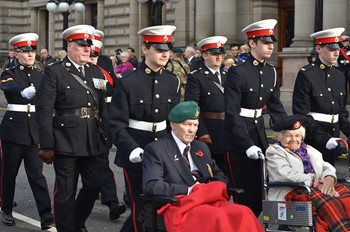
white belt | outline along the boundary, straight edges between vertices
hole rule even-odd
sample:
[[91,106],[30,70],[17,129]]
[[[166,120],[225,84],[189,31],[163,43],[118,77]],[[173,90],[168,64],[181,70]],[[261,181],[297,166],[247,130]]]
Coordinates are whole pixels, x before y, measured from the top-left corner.
[[309,112],[308,115],[311,115],[314,119],[314,120],[323,122],[332,123],[337,123],[339,120],[339,114],[334,115],[328,114],[319,113],[313,112]]
[[12,104],[8,104],[7,106],[9,111],[22,112],[35,112],[35,105],[27,104],[28,105]]
[[108,97],[106,97],[105,100],[106,103],[110,103],[112,99],[112,97],[110,96]]
[[252,118],[257,118],[261,116],[262,114],[262,109],[253,109],[241,108],[240,115],[240,116]]
[[129,119],[129,127],[135,129],[146,131],[155,132],[153,133],[158,132],[164,130],[168,127],[167,126],[166,120],[159,122],[152,122],[140,121],[132,119]]

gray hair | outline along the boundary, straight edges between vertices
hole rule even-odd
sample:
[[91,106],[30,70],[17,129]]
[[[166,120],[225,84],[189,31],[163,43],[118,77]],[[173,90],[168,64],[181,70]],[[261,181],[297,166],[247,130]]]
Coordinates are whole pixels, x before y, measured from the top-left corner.
[[186,47],[185,51],[186,51],[192,54],[193,56],[195,53],[195,49],[193,47],[189,46],[187,47]]
[[[290,130],[282,130],[282,131],[278,133],[277,140],[280,141],[281,141],[281,140],[285,134],[286,133]],[[304,140],[306,134],[306,130],[305,127],[302,126],[298,129],[296,129],[300,131],[302,136],[302,140]]]
[[122,52],[120,55],[120,57],[124,57],[129,58],[129,53],[127,52]]

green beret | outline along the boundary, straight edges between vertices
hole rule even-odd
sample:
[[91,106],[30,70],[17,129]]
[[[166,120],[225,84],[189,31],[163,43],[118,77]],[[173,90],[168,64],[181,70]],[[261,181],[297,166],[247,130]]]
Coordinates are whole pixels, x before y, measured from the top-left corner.
[[197,103],[193,101],[185,101],[179,103],[173,107],[168,116],[169,121],[178,123],[183,122],[189,119],[198,119],[200,113],[200,109]]
[[173,54],[174,53],[183,53],[183,50],[181,48],[175,47],[172,49]]

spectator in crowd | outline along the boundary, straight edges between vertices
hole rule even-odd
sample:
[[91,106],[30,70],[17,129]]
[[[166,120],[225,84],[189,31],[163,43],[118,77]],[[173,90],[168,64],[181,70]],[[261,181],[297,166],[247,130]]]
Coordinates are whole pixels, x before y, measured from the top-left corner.
[[56,60],[61,61],[66,57],[67,53],[65,50],[60,50],[58,51],[58,55],[56,59]]
[[180,101],[180,81],[175,75],[163,68],[168,62],[170,50],[172,47],[171,35],[176,28],[175,26],[161,25],[142,29],[137,33],[142,36],[144,43],[141,48],[145,58],[135,70],[129,72],[122,78],[118,79],[110,107],[110,121],[111,138],[113,143],[117,148],[115,164],[123,168],[124,172],[125,182],[131,213],[120,231],[142,231],[142,225],[137,220],[144,204],[139,195],[142,193],[142,165],[143,149],[147,144],[164,136],[167,134],[167,116],[172,107]]
[[122,77],[122,73],[124,73],[126,71],[131,70],[135,67],[134,66],[130,61],[129,57],[129,53],[127,52],[122,52],[120,56],[122,63],[117,66],[116,75],[118,78]]
[[240,44],[238,43],[232,43],[230,46],[230,50],[233,60],[234,58],[235,63],[237,63],[239,59],[240,51]]
[[4,63],[3,68],[4,71],[5,69],[15,67],[16,63],[15,50],[13,49],[9,49],[8,56]]
[[202,55],[202,54],[201,50],[197,49],[196,51],[195,49],[195,55],[194,56],[198,58],[199,56],[199,59]]
[[233,67],[233,64],[235,64],[234,60],[232,58],[228,58],[224,60],[224,64],[223,71],[227,72],[232,65]]
[[9,41],[9,45],[14,49],[18,64],[10,69],[6,69],[1,75],[1,80],[0,89],[4,91],[5,96],[8,103],[8,108],[1,122],[0,129],[0,133],[2,153],[2,166],[1,179],[2,183],[1,198],[2,221],[5,226],[15,226],[15,221],[12,214],[16,184],[16,177],[18,173],[20,165],[24,160],[24,166],[31,189],[34,197],[41,221],[41,229],[44,230],[50,229],[54,224],[49,193],[45,176],[43,174],[43,161],[38,157],[39,149],[38,126],[35,120],[37,115],[35,111],[35,107],[38,99],[36,92],[42,80],[42,74],[33,68],[37,45],[38,35],[34,33],[24,33],[12,37]]
[[244,44],[240,46],[240,51],[239,60],[237,61],[242,61],[248,59],[250,55],[249,52],[250,54],[250,48],[248,44]]
[[195,57],[195,49],[193,47],[189,46],[188,45],[185,49],[184,54],[185,61],[188,65],[190,69],[190,71],[192,71],[196,69],[201,66],[202,62],[202,58],[200,57]]
[[49,54],[46,48],[42,48],[40,52],[41,59],[40,62],[44,68],[48,66],[51,62],[52,63],[56,61],[56,59],[50,55]]
[[262,176],[261,161],[259,160],[264,158],[263,154],[268,147],[268,143],[262,113],[262,107],[266,104],[273,123],[287,115],[280,99],[280,92],[278,83],[277,72],[274,66],[265,62],[271,57],[274,47],[274,42],[277,41],[274,35],[274,28],[277,23],[275,19],[268,19],[253,23],[245,27],[242,32],[246,34],[247,42],[251,49],[251,56],[245,62],[241,62],[229,70],[227,79],[225,85],[225,116],[223,128],[220,140],[223,148],[227,151],[227,160],[228,164],[231,168],[231,178],[232,182],[235,187],[244,189],[245,193],[237,196],[238,203],[243,204],[251,208],[255,215],[258,217],[262,210]]
[[117,59],[115,55],[113,55],[109,57],[111,60],[114,72],[115,73],[116,73],[117,67]]
[[[55,182],[56,187],[54,201],[54,211],[56,227],[58,232],[87,232],[85,223],[91,212],[102,187],[104,173],[103,164],[103,156],[109,150],[107,114],[105,99],[106,82],[101,70],[96,66],[88,62],[92,43],[92,38],[95,28],[88,25],[77,25],[67,28],[62,34],[63,39],[67,40],[67,57],[61,62],[56,62],[46,67],[38,93],[38,102],[36,109],[38,116],[40,148],[39,156],[47,164],[53,163],[56,177]],[[77,194],[77,184],[80,176],[83,185]]]
[[[201,228],[200,231],[224,231],[228,232],[247,231],[252,231],[257,232],[264,231],[258,220],[248,207],[229,202],[226,191],[227,178],[211,157],[210,152],[206,144],[195,139],[199,123],[198,118],[200,114],[200,110],[196,102],[190,101],[178,103],[170,112],[168,117],[172,131],[166,136],[158,140],[147,145],[145,148],[143,167],[144,171],[143,178],[143,188],[145,194],[150,195],[176,197],[180,197],[180,202],[173,205],[163,207],[161,210],[165,217],[165,223],[167,231],[191,231],[195,228]],[[191,219],[190,221],[186,215],[190,215]],[[202,220],[209,215],[208,220]]]
[[138,65],[138,59],[135,54],[135,49],[131,47],[129,47],[127,48],[127,52],[129,55],[129,61],[133,66],[135,69]]
[[171,54],[172,59],[168,61],[167,69],[173,73],[178,77],[179,77],[181,85],[181,94],[180,101],[184,100],[185,93],[185,89],[187,82],[187,76],[190,72],[190,70],[188,66],[184,61],[182,56],[183,52],[181,48],[173,48],[172,52],[171,50],[172,56]]
[[315,47],[318,57],[314,62],[303,67],[298,72],[295,82],[293,94],[293,114],[297,114],[306,115],[314,119],[313,124],[306,124],[307,128],[315,126],[319,128],[319,131],[323,131],[327,134],[311,133],[307,133],[305,139],[306,143],[314,147],[321,152],[325,161],[334,165],[337,155],[336,151],[337,141],[340,135],[340,131],[344,133],[349,139],[350,131],[349,113],[345,106],[346,96],[346,77],[340,68],[336,66],[338,57],[340,52],[341,42],[341,35],[345,29],[341,28],[333,28],[316,32],[309,36],[315,40]]
[[38,54],[36,54],[35,57],[35,61],[33,66],[34,68],[35,69],[40,72],[43,72],[44,70],[44,68],[40,61],[41,59],[40,55]]
[[117,65],[118,65],[122,62],[120,56],[123,51],[121,50],[123,49],[117,49],[115,50],[115,54],[117,61]]
[[207,144],[208,145],[212,156],[219,168],[227,175],[229,175],[229,173],[225,158],[225,151],[220,147],[219,140],[219,133],[223,123],[224,117],[224,87],[226,79],[226,72],[221,70],[222,61],[225,53],[224,46],[227,40],[227,38],[223,36],[213,36],[204,39],[198,42],[198,46],[201,48],[204,64],[190,74],[188,76],[185,94],[185,101],[196,101],[201,109],[201,113],[199,119],[199,125],[197,133],[197,139]]

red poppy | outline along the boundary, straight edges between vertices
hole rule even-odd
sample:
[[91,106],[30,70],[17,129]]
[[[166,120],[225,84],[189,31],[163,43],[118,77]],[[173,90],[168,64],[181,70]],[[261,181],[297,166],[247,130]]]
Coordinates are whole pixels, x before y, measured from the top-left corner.
[[196,155],[200,157],[203,157],[203,152],[200,150],[199,150]]

